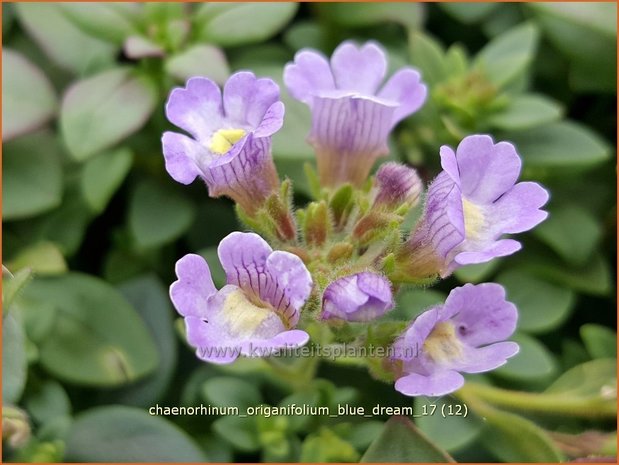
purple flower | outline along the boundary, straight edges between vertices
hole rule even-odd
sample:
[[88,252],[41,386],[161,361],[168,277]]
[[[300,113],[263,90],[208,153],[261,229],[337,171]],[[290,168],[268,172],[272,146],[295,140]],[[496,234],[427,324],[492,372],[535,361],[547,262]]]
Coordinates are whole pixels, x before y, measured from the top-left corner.
[[188,343],[197,348],[198,357],[207,361],[220,364],[233,362],[239,355],[252,356],[266,356],[280,349],[302,346],[310,339],[306,332],[293,329],[298,323],[301,308],[309,296],[312,288],[312,279],[301,259],[295,255],[284,251],[274,251],[258,234],[234,232],[222,240],[218,248],[218,255],[227,277],[227,285],[219,290],[215,288],[208,265],[200,255],[189,254],[180,259],[176,265],[177,280],[171,285],[170,296],[178,312],[185,317]]
[[162,140],[167,172],[177,181],[189,185],[198,175],[207,183],[211,197],[228,196],[252,214],[268,196],[278,188],[279,181],[271,155],[271,135],[280,129],[283,123],[284,105],[279,99],[279,88],[275,82],[269,79],[257,79],[251,72],[238,72],[229,78],[223,89],[223,96],[218,86],[208,78],[195,77],[188,80],[185,88],[177,88],[172,91],[166,106],[166,115],[171,122],[189,133],[192,137],[173,132],[164,132]]
[[516,342],[501,342],[513,334],[517,321],[517,310],[514,304],[505,300],[505,292],[502,286],[492,283],[487,283],[478,285],[468,284],[451,291],[444,305],[434,307],[420,315],[396,341],[393,346],[394,359],[400,362],[402,374],[395,383],[395,389],[408,396],[441,396],[457,390],[464,384],[464,379],[460,372],[469,373],[478,373],[492,370],[506,363],[507,359],[515,355],[520,350]]
[[426,97],[426,86],[421,82],[419,73],[411,68],[405,68],[398,71],[378,90],[386,75],[387,61],[384,51],[376,43],[368,42],[360,48],[349,42],[343,42],[333,53],[330,62],[320,53],[309,50],[301,50],[295,56],[295,61],[286,65],[284,72],[284,81],[291,95],[309,106],[312,113],[312,127],[309,140],[316,150],[319,175],[324,186],[334,186],[347,182],[359,186],[365,182],[376,159],[388,153],[387,140],[389,133],[397,123],[420,108]]
[[368,321],[378,318],[394,307],[393,297],[390,282],[382,276],[371,272],[363,272],[341,278],[328,285],[323,294],[323,306],[321,315],[323,319],[339,319],[349,321]]
[[507,142],[494,143],[491,137],[486,135],[473,135],[463,139],[455,152],[448,146],[441,147],[440,153],[443,170],[435,179],[429,188],[423,217],[407,244],[410,268],[434,268],[433,272],[445,277],[462,265],[487,262],[493,258],[512,254],[521,248],[521,243],[512,239],[499,239],[503,234],[520,233],[531,229],[544,220],[549,214],[540,208],[548,201],[549,193],[535,182],[517,182],[521,169],[521,160],[513,145]]
[[384,206],[390,208],[397,208],[405,204],[411,207],[417,204],[423,187],[422,183],[415,169],[409,167],[395,162],[391,162],[381,165],[377,173],[375,179],[377,193],[374,202],[374,206]]

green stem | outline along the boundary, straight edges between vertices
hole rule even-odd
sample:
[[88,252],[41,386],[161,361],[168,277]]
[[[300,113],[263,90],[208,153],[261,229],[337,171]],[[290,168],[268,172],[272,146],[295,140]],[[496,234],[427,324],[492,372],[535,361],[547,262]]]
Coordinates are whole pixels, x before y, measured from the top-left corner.
[[586,418],[614,418],[616,414],[616,403],[600,397],[590,398],[569,397],[564,395],[547,393],[535,393],[507,390],[491,386],[469,382],[455,394],[468,402],[477,398],[498,406],[529,412],[566,416],[572,416]]

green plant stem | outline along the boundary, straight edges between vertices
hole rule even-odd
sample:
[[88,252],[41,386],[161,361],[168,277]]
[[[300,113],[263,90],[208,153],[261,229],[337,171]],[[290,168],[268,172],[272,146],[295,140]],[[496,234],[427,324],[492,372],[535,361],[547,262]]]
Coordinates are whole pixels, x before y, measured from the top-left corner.
[[569,397],[564,395],[547,393],[534,393],[508,390],[486,385],[469,382],[455,394],[468,402],[475,399],[479,399],[497,406],[523,411],[555,415],[588,418],[614,418],[616,414],[616,403],[600,397],[590,398]]

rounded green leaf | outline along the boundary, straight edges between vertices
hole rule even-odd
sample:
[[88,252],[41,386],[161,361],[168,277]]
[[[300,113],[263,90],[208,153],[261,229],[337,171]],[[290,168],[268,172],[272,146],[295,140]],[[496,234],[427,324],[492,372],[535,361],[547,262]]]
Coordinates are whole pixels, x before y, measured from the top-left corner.
[[67,265],[63,256],[57,245],[48,241],[41,241],[30,245],[18,251],[14,257],[13,255],[7,265],[10,269],[16,271],[24,269],[29,269],[38,275],[46,275],[61,274],[67,271]]
[[97,2],[75,3],[67,2],[62,4],[62,9],[67,18],[82,30],[90,35],[113,43],[120,44],[127,37],[137,30],[135,24],[141,10],[142,6],[136,3],[108,2]]
[[512,82],[523,75],[533,60],[535,55],[539,38],[539,32],[535,25],[528,23],[524,23],[513,28],[496,37],[483,48],[476,57],[475,66],[481,68],[491,81],[499,87],[503,87]]
[[448,454],[435,444],[406,417],[396,416],[388,420],[379,436],[373,441],[361,459],[361,463],[384,462],[402,462],[409,463],[422,462],[441,463],[454,461]]
[[434,413],[420,416],[416,420],[417,426],[438,446],[450,452],[460,449],[474,441],[480,434],[484,424],[481,419],[471,412],[466,416],[449,416],[443,417],[441,413],[446,406],[453,405],[462,405],[454,399],[450,397],[444,397],[432,403],[436,408],[429,408],[425,411]]
[[32,300],[34,306],[44,304],[53,307],[56,311],[54,323],[49,333],[39,346],[41,364],[48,371],[59,378],[72,383],[97,386],[114,386],[134,381],[151,372],[158,363],[157,351],[152,338],[132,306],[110,285],[92,276],[78,273],[69,273],[62,276],[35,279],[23,292],[24,307]]
[[25,403],[28,413],[38,422],[42,424],[59,417],[67,416],[71,414],[71,402],[65,390],[61,384],[54,380],[48,380],[37,385],[27,396]]
[[585,324],[580,329],[581,337],[591,357],[596,359],[603,358],[617,358],[617,336],[615,331],[607,327],[595,324]]
[[67,439],[65,460],[76,462],[206,462],[204,454],[190,436],[172,423],[160,417],[149,415],[146,411],[134,408],[119,406],[93,408],[77,416],[70,429]]
[[129,202],[129,227],[138,247],[146,249],[160,246],[177,238],[189,228],[195,216],[194,206],[184,195],[175,190],[159,185],[153,181],[142,181],[136,188]]
[[425,9],[423,5],[411,2],[397,3],[352,3],[338,2],[326,3],[317,3],[316,6],[329,20],[343,26],[352,27],[363,27],[375,25],[386,22],[395,22],[411,28],[416,28],[421,25],[425,16]]
[[237,416],[224,416],[214,421],[211,428],[222,438],[229,443],[236,449],[245,452],[253,452],[259,450],[260,445],[256,421],[256,417],[252,416],[244,418]]
[[542,240],[566,261],[574,265],[581,265],[591,258],[602,236],[602,227],[591,213],[581,207],[569,205],[550,211],[550,216],[534,230],[534,234]]
[[243,411],[248,407],[259,405],[262,401],[262,397],[256,385],[238,378],[230,377],[218,377],[212,378],[205,382],[202,389],[204,397],[210,404],[220,407],[227,407],[234,406]]
[[488,123],[495,128],[510,131],[524,130],[557,121],[563,115],[563,109],[558,103],[542,95],[528,94],[523,94],[513,98],[505,109],[489,118]]
[[167,290],[155,275],[147,274],[124,282],[118,286],[119,291],[134,307],[145,323],[157,346],[159,357],[159,364],[154,372],[133,384],[114,392],[112,397],[114,402],[145,407],[152,405],[160,399],[168,387],[177,364],[177,339],[174,331],[173,314]]
[[569,121],[563,121],[527,130],[528,131],[510,133],[510,138],[522,156],[527,168],[544,168],[548,169],[561,168],[584,168],[601,163],[609,159],[610,153],[608,145],[595,133],[583,125]]
[[19,313],[15,312],[8,314],[3,314],[2,325],[2,396],[3,404],[14,404],[20,399],[25,386],[27,374],[26,341],[24,331]]
[[62,171],[59,150],[55,139],[50,132],[42,132],[4,144],[3,156],[2,215],[4,220],[27,218],[44,212],[60,205],[62,197]]
[[502,377],[524,381],[528,381],[543,380],[548,378],[556,372],[557,366],[556,360],[552,354],[543,344],[533,337],[522,334],[516,334],[509,338],[518,343],[520,348],[519,353],[508,360],[506,364],[493,372]]
[[232,46],[263,41],[274,35],[290,21],[298,9],[298,4],[292,2],[274,3],[269,2],[263,3],[246,3],[226,2],[224,3],[205,3],[198,8],[195,14],[200,33],[200,38],[205,41],[224,46]]
[[574,398],[583,399],[592,398],[594,399],[599,398],[616,403],[617,367],[615,358],[606,358],[586,362],[578,365],[567,371],[562,375],[550,386],[546,389],[545,393],[553,394],[560,398]]
[[57,3],[27,2],[15,4],[20,23],[48,57],[62,68],[80,75],[86,71],[97,69],[101,66],[113,62],[116,50],[114,46],[99,39],[92,37],[85,33],[66,17],[61,5]]
[[554,329],[566,320],[574,306],[576,299],[575,293],[570,289],[556,285],[517,269],[511,269],[502,273],[495,280],[506,288],[507,300],[513,302],[519,310],[518,328],[523,331],[538,333]]
[[562,456],[546,432],[531,421],[515,414],[488,407],[477,412],[485,418],[486,425],[480,437],[483,445],[502,461],[507,462],[538,462],[557,463],[562,461]]
[[220,84],[224,84],[230,74],[229,66],[225,55],[222,50],[215,46],[204,44],[197,44],[169,58],[166,62],[165,66],[168,73],[176,79],[183,82],[194,76],[205,76]]
[[53,88],[44,74],[33,64],[19,53],[5,47],[2,52],[2,103],[2,137],[4,142],[23,134],[28,133],[44,125],[56,113],[57,101]]
[[153,84],[144,77],[137,76],[129,68],[116,68],[74,83],[64,95],[60,116],[60,128],[66,144],[71,154],[76,160],[80,161],[108,148],[135,132],[143,126],[151,114],[157,101],[156,91]]
[[84,166],[80,179],[81,189],[85,200],[94,213],[102,213],[115,192],[119,188],[129,171],[131,167],[133,159],[133,154],[126,148],[118,148],[120,149],[102,153],[87,161]]

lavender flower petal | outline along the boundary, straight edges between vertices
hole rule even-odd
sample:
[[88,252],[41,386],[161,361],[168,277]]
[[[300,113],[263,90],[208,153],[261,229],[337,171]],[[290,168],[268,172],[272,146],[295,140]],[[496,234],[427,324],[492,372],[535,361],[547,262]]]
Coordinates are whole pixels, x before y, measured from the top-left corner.
[[166,170],[175,181],[186,185],[193,182],[197,176],[202,176],[204,173],[203,165],[207,165],[212,156],[204,146],[187,136],[181,134],[167,131],[163,134],[162,141]]
[[205,313],[206,303],[209,298],[217,292],[211,276],[210,270],[207,263],[201,256],[193,254],[188,254],[179,260],[176,265],[176,273],[179,279],[170,286],[170,296],[172,301],[179,312],[183,316],[191,316],[202,317]]
[[166,115],[169,121],[189,133],[197,140],[201,142],[206,142],[214,131],[222,126],[224,119],[221,92],[218,86],[212,80],[205,78],[196,77],[188,80],[185,88],[177,88],[172,91],[166,105]]
[[323,296],[323,309],[321,315],[323,319],[339,319],[349,321],[368,321],[378,318],[394,307],[393,297],[389,281],[381,275],[369,272],[363,272],[341,278],[330,284],[325,290]]
[[518,352],[518,345],[513,342],[502,342],[514,332],[516,326],[517,312],[516,307],[505,299],[505,290],[499,284],[484,284],[476,285],[468,284],[452,291],[443,305],[434,307],[420,315],[393,344],[393,358],[400,361],[401,368],[395,388],[406,395],[423,395],[436,396],[450,393],[462,386],[463,378],[457,372],[476,373],[490,371],[506,363],[507,359]]
[[279,101],[279,88],[275,82],[267,78],[258,79],[253,73],[244,71],[236,73],[229,78],[224,87],[223,96],[223,106],[227,120],[231,121],[243,127],[247,126],[253,129],[257,128],[261,124],[268,109],[274,104]]
[[284,69],[284,79],[290,93],[294,98],[307,104],[312,108],[313,102],[313,97],[323,95],[327,92],[335,90],[335,83],[328,60],[321,54],[316,52],[303,50],[299,52],[295,55],[294,63],[288,63]]
[[384,52],[376,43],[368,42],[359,48],[350,41],[346,41],[339,45],[334,52],[331,59],[331,65],[337,88],[368,95],[374,95],[378,87],[385,77],[387,66],[387,60]]
[[422,83],[420,74],[415,70],[408,68],[400,70],[393,75],[382,88],[378,94],[379,98],[400,103],[393,115],[392,122],[393,127],[403,119],[420,109],[424,102],[427,96],[427,87]]

